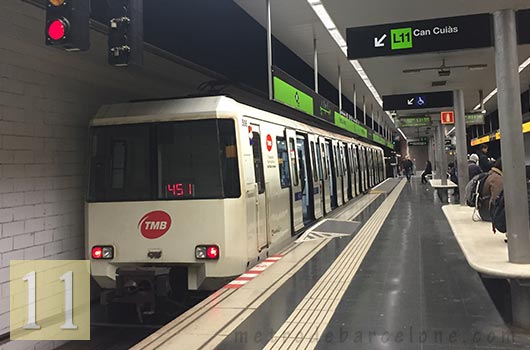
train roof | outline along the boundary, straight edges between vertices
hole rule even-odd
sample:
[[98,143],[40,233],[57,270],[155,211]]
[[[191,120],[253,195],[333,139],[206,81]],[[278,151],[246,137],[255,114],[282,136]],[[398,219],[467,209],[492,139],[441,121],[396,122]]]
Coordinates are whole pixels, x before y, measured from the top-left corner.
[[374,148],[381,148],[360,140],[317,127],[247,105],[226,96],[207,96],[205,97],[196,97],[149,101],[144,101],[114,104],[102,106],[89,124],[92,126],[115,125],[173,121],[186,119],[187,120],[210,118],[231,118],[241,115],[262,120],[271,123],[279,124],[297,130],[315,133],[365,145]]

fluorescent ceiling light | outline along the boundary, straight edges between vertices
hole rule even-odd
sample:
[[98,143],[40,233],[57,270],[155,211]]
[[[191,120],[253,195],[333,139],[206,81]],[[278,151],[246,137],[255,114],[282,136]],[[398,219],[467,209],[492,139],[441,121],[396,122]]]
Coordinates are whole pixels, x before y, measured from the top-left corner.
[[[331,18],[329,14],[320,0],[307,0],[321,21],[346,57],[347,57],[347,44]],[[352,60],[351,63],[359,76],[370,91],[381,108],[383,107],[383,102],[381,97],[361,65],[358,60]],[[387,111],[390,121],[394,124],[396,123]]]
[[347,47],[347,45],[345,41],[337,28],[336,28],[329,30],[330,33],[333,38],[339,46],[340,47]]
[[[530,65],[530,57],[529,57],[519,66],[518,71],[520,73]],[[495,88],[491,93],[486,96],[482,102],[482,105],[485,105],[491,98],[497,94],[497,88]],[[473,108],[475,109],[473,110],[478,110],[481,108],[481,104],[479,104]]]
[[401,129],[402,128],[397,128],[397,129],[400,133],[404,139],[406,142],[407,140],[407,138]]
[[313,9],[320,19],[324,25],[328,30],[331,29],[336,28],[334,23],[333,21],[324,7],[325,6],[320,3],[321,4],[312,5]]
[[519,66],[519,70],[518,70],[520,74],[525,68],[527,68],[530,64],[530,57],[528,58]]

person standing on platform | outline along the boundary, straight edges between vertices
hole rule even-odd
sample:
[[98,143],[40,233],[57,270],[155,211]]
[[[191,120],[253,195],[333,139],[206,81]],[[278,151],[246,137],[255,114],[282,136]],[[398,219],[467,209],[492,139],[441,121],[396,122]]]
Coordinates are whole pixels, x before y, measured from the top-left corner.
[[422,174],[421,177],[422,184],[427,183],[428,183],[427,178],[426,180],[426,175],[428,175],[432,174],[432,165],[430,161],[431,160],[427,160],[425,169]]
[[412,174],[413,166],[413,164],[409,157],[407,156],[403,162],[402,165],[404,172],[405,175],[408,181],[410,182]]
[[482,170],[482,172],[487,172],[490,170],[492,166],[489,160],[487,155],[488,149],[488,145],[483,143],[480,147],[479,158],[479,164],[478,164]]

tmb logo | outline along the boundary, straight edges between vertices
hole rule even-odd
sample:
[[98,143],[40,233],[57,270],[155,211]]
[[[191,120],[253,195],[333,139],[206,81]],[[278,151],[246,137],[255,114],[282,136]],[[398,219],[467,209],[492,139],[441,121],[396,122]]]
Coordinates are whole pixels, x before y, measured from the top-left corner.
[[169,229],[171,225],[171,217],[166,212],[162,211],[153,211],[144,215],[139,222],[138,227],[141,233],[145,238],[150,239],[155,239],[160,237],[164,235]]

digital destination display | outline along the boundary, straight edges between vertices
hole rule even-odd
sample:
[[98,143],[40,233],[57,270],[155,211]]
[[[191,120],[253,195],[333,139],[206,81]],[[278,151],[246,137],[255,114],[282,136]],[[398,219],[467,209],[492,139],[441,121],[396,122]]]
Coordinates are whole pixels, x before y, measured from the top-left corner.
[[166,188],[168,196],[179,197],[193,197],[195,192],[195,185],[191,183],[183,182],[179,183],[173,183],[167,184]]

